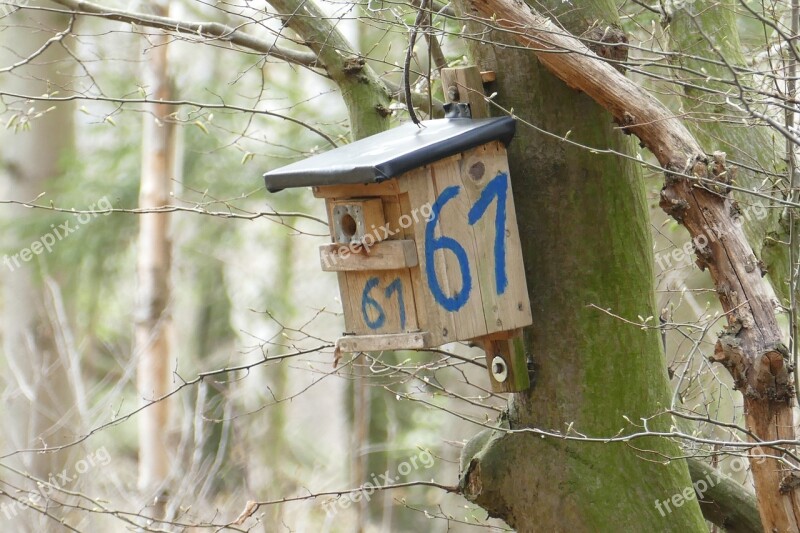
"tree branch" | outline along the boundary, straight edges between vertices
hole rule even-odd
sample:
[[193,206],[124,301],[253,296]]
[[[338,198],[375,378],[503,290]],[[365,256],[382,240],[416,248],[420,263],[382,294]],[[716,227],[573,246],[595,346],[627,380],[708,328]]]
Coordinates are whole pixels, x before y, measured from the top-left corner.
[[[72,14],[98,17],[162,30],[186,39],[222,41],[298,65],[314,69],[318,73],[332,78],[344,89],[341,84],[357,86],[353,83],[366,81],[376,93],[378,102],[374,105],[379,115],[389,113],[388,109],[379,102],[387,97],[404,101],[397,85],[386,81],[381,81],[355,52],[337,28],[311,3],[304,4],[302,16],[294,13],[300,6],[284,0],[277,0],[271,3],[279,10],[286,11],[288,15],[282,15],[289,25],[305,40],[306,44],[314,52],[305,52],[279,46],[274,41],[261,39],[249,34],[238,28],[215,22],[191,22],[155,15],[118,9],[82,0],[55,0],[56,3],[69,9]],[[431,116],[439,114],[436,109],[430,111],[427,96],[414,93],[412,97],[415,105],[427,110]],[[343,89],[346,100],[350,93]],[[331,139],[323,135],[330,142],[335,146]],[[325,69],[324,74],[317,69]],[[441,104],[435,100],[433,104]]]
[[[743,486],[706,463],[697,458],[689,458],[687,462],[699,503],[704,516],[707,520],[720,527],[724,528],[727,533],[758,533],[763,532],[755,495]],[[706,488],[702,490],[701,482]]]
[[230,110],[274,117],[289,121],[302,127],[320,136],[334,148],[339,145],[327,134],[305,122],[290,116],[268,111],[222,103],[218,104],[208,103],[186,100],[158,100],[151,98],[131,98],[76,94],[65,96],[56,96],[48,94],[36,95],[13,93],[0,90],[0,97],[5,96],[25,100],[50,102],[89,101],[108,102],[122,104],[149,104],[156,103],[174,106],[190,106],[202,109],[217,109]]
[[[426,112],[430,117],[437,118],[444,118],[443,102],[435,97],[429,99],[427,94],[412,91],[412,104]],[[406,103],[406,97],[403,89],[401,85],[387,79],[382,80],[389,91],[392,98],[402,103]]]
[[312,52],[305,52],[282,47],[271,41],[258,38],[247,33],[238,28],[232,27],[216,22],[197,22],[183,21],[167,17],[123,10],[105,6],[82,0],[53,0],[58,4],[68,8],[73,14],[93,16],[148,27],[160,29],[184,38],[215,40],[223,41],[295,64],[311,68],[320,68],[318,57]]
[[362,56],[354,51],[352,46],[336,26],[335,19],[331,20],[312,0],[269,0],[270,4],[281,13],[280,17],[285,21],[286,25],[299,35],[307,46],[317,54],[331,79],[337,83],[349,113],[352,138],[356,140],[388,129],[391,112],[388,107],[390,100],[389,90]]

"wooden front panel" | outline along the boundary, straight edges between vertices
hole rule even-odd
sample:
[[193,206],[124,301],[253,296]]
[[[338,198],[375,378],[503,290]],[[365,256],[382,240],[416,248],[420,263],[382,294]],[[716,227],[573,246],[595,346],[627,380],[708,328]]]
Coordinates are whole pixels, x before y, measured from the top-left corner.
[[432,165],[431,174],[437,194],[433,207],[436,217],[426,224],[425,233],[420,245],[428,260],[440,256],[444,258],[445,270],[427,267],[423,270],[430,293],[437,305],[439,313],[446,312],[453,316],[454,337],[459,340],[471,339],[487,334],[483,310],[481,289],[477,269],[479,256],[486,251],[480,248],[484,243],[476,242],[474,230],[467,222],[472,203],[463,190],[459,159],[451,159]]
[[[419,266],[415,271],[417,305],[421,319],[421,328],[430,333],[431,345],[436,346],[458,340],[455,323],[456,318],[454,313],[445,312],[436,303],[430,289],[429,279],[426,273],[429,269],[438,273],[440,279],[445,278],[447,268],[446,259],[443,253],[434,253],[428,258],[425,254],[425,235],[427,227],[432,221],[420,217],[419,222],[413,225],[414,238],[416,242]],[[425,205],[424,213],[430,213],[437,193],[430,167],[423,167],[403,175],[399,180],[401,190],[407,193],[407,206],[403,209],[412,212],[415,208],[419,213]]]
[[346,272],[347,291],[343,291],[343,297],[346,292],[347,302],[342,301],[345,312],[347,331],[359,335],[370,335],[419,331],[414,304],[413,287],[408,269],[373,272]]
[[[392,268],[390,263],[417,264],[416,250],[411,254],[402,254],[404,261],[387,261],[383,264],[380,257],[381,250],[390,249],[403,250],[405,230],[398,225],[401,214],[399,197],[390,195],[377,198],[342,198],[331,195],[326,199],[329,222],[331,226],[331,240],[336,241],[333,229],[333,210],[336,205],[360,204],[368,205],[376,201],[382,202],[380,224],[371,223],[377,218],[367,216],[366,232],[370,237],[363,243],[356,245],[331,244],[321,246],[323,269],[337,271],[341,299],[345,321],[346,334],[365,335],[395,334],[420,331],[416,310],[414,288],[411,272],[415,268]],[[336,256],[324,255],[335,247]],[[338,259],[343,247],[346,259]],[[376,269],[368,269],[368,265],[375,265]]]
[[504,147],[499,143],[491,143],[402,176],[399,180],[401,191],[407,192],[412,209],[427,204],[432,208],[432,218],[414,226],[423,295],[427,302],[421,328],[431,332],[432,344],[472,339],[496,332],[520,328],[532,323],[510,179]]
[[[398,194],[380,195],[387,228],[374,241],[415,240],[418,266],[391,270],[361,270],[357,268],[338,273],[347,333],[363,336],[386,335],[420,331],[427,332],[425,345],[436,346],[449,342],[471,340],[501,331],[515,330],[532,323],[512,190],[505,150],[500,143],[494,142],[405,174],[395,180]],[[330,208],[339,198],[331,196],[326,199]],[[392,337],[398,342],[408,337]]]

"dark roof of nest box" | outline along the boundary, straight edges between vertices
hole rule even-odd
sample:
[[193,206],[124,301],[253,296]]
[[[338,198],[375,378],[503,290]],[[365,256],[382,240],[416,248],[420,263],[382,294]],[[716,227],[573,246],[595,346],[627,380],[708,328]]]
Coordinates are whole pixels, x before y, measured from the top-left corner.
[[412,122],[263,174],[266,186],[271,193],[287,188],[349,184],[360,184],[380,182],[420,167],[490,142],[498,140],[507,145],[515,134],[515,119],[510,117],[483,119],[451,118],[423,121],[420,128]]

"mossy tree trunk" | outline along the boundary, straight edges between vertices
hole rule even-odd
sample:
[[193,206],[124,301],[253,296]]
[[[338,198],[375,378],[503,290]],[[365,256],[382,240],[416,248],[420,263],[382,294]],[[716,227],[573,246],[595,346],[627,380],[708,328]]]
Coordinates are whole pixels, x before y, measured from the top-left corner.
[[[737,186],[769,195],[787,186],[775,175],[785,172],[785,141],[775,130],[762,124],[745,109],[749,105],[756,112],[762,112],[761,106],[740,100],[740,87],[754,87],[753,77],[731,69],[747,67],[740,40],[736,15],[738,0],[698,0],[673,8],[664,22],[674,63],[681,68],[672,69],[673,76],[682,83],[681,112],[685,114],[687,127],[703,146],[712,146],[727,153],[729,158],[740,165],[734,178]],[[788,308],[789,248],[781,244],[789,241],[788,229],[780,221],[782,211],[767,200],[742,193],[734,192],[743,213],[745,231],[755,254],[765,263],[767,274],[777,294]],[[728,104],[729,99],[736,102],[741,111]]]
[[[655,416],[670,404],[664,358],[656,331],[639,329],[591,306],[596,306],[627,319],[654,315],[652,249],[644,187],[638,166],[623,158],[589,151],[581,145],[632,153],[631,142],[614,128],[611,116],[585,96],[567,87],[541,68],[532,52],[477,43],[470,50],[477,65],[497,71],[497,102],[536,127],[520,124],[509,155],[534,323],[525,333],[534,367],[532,389],[512,397],[509,424],[512,429],[536,428],[590,436],[609,436],[639,431],[641,419]],[[465,450],[461,483],[466,496],[520,531],[702,531],[705,527],[696,498],[684,499],[680,506],[664,502],[692,487],[685,462],[664,460],[682,454],[675,442],[653,439],[637,441],[631,445],[589,443],[498,431],[479,435]],[[581,2],[581,8],[553,1],[548,6],[570,12],[558,21],[579,35],[594,22],[612,24],[617,13],[611,1]],[[649,423],[649,429],[667,428],[670,420],[658,417]],[[542,132],[569,137],[570,143]],[[507,37],[493,34],[501,42]]]

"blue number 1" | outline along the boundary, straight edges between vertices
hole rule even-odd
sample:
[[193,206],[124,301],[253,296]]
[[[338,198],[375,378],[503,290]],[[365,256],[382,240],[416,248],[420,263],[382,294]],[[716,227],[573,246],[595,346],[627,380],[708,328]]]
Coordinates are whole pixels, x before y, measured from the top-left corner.
[[468,222],[471,226],[478,222],[485,213],[493,198],[497,198],[495,221],[495,230],[494,253],[496,289],[497,294],[504,294],[508,284],[506,269],[505,238],[506,215],[506,203],[508,187],[508,176],[504,173],[500,173],[489,182],[482,191],[480,196],[468,213]]
[[388,285],[385,291],[385,296],[388,300],[391,296],[393,292],[397,294],[400,318],[400,329],[404,330],[405,328],[406,318],[404,301],[402,288],[402,284],[400,278],[396,278],[390,285]]

